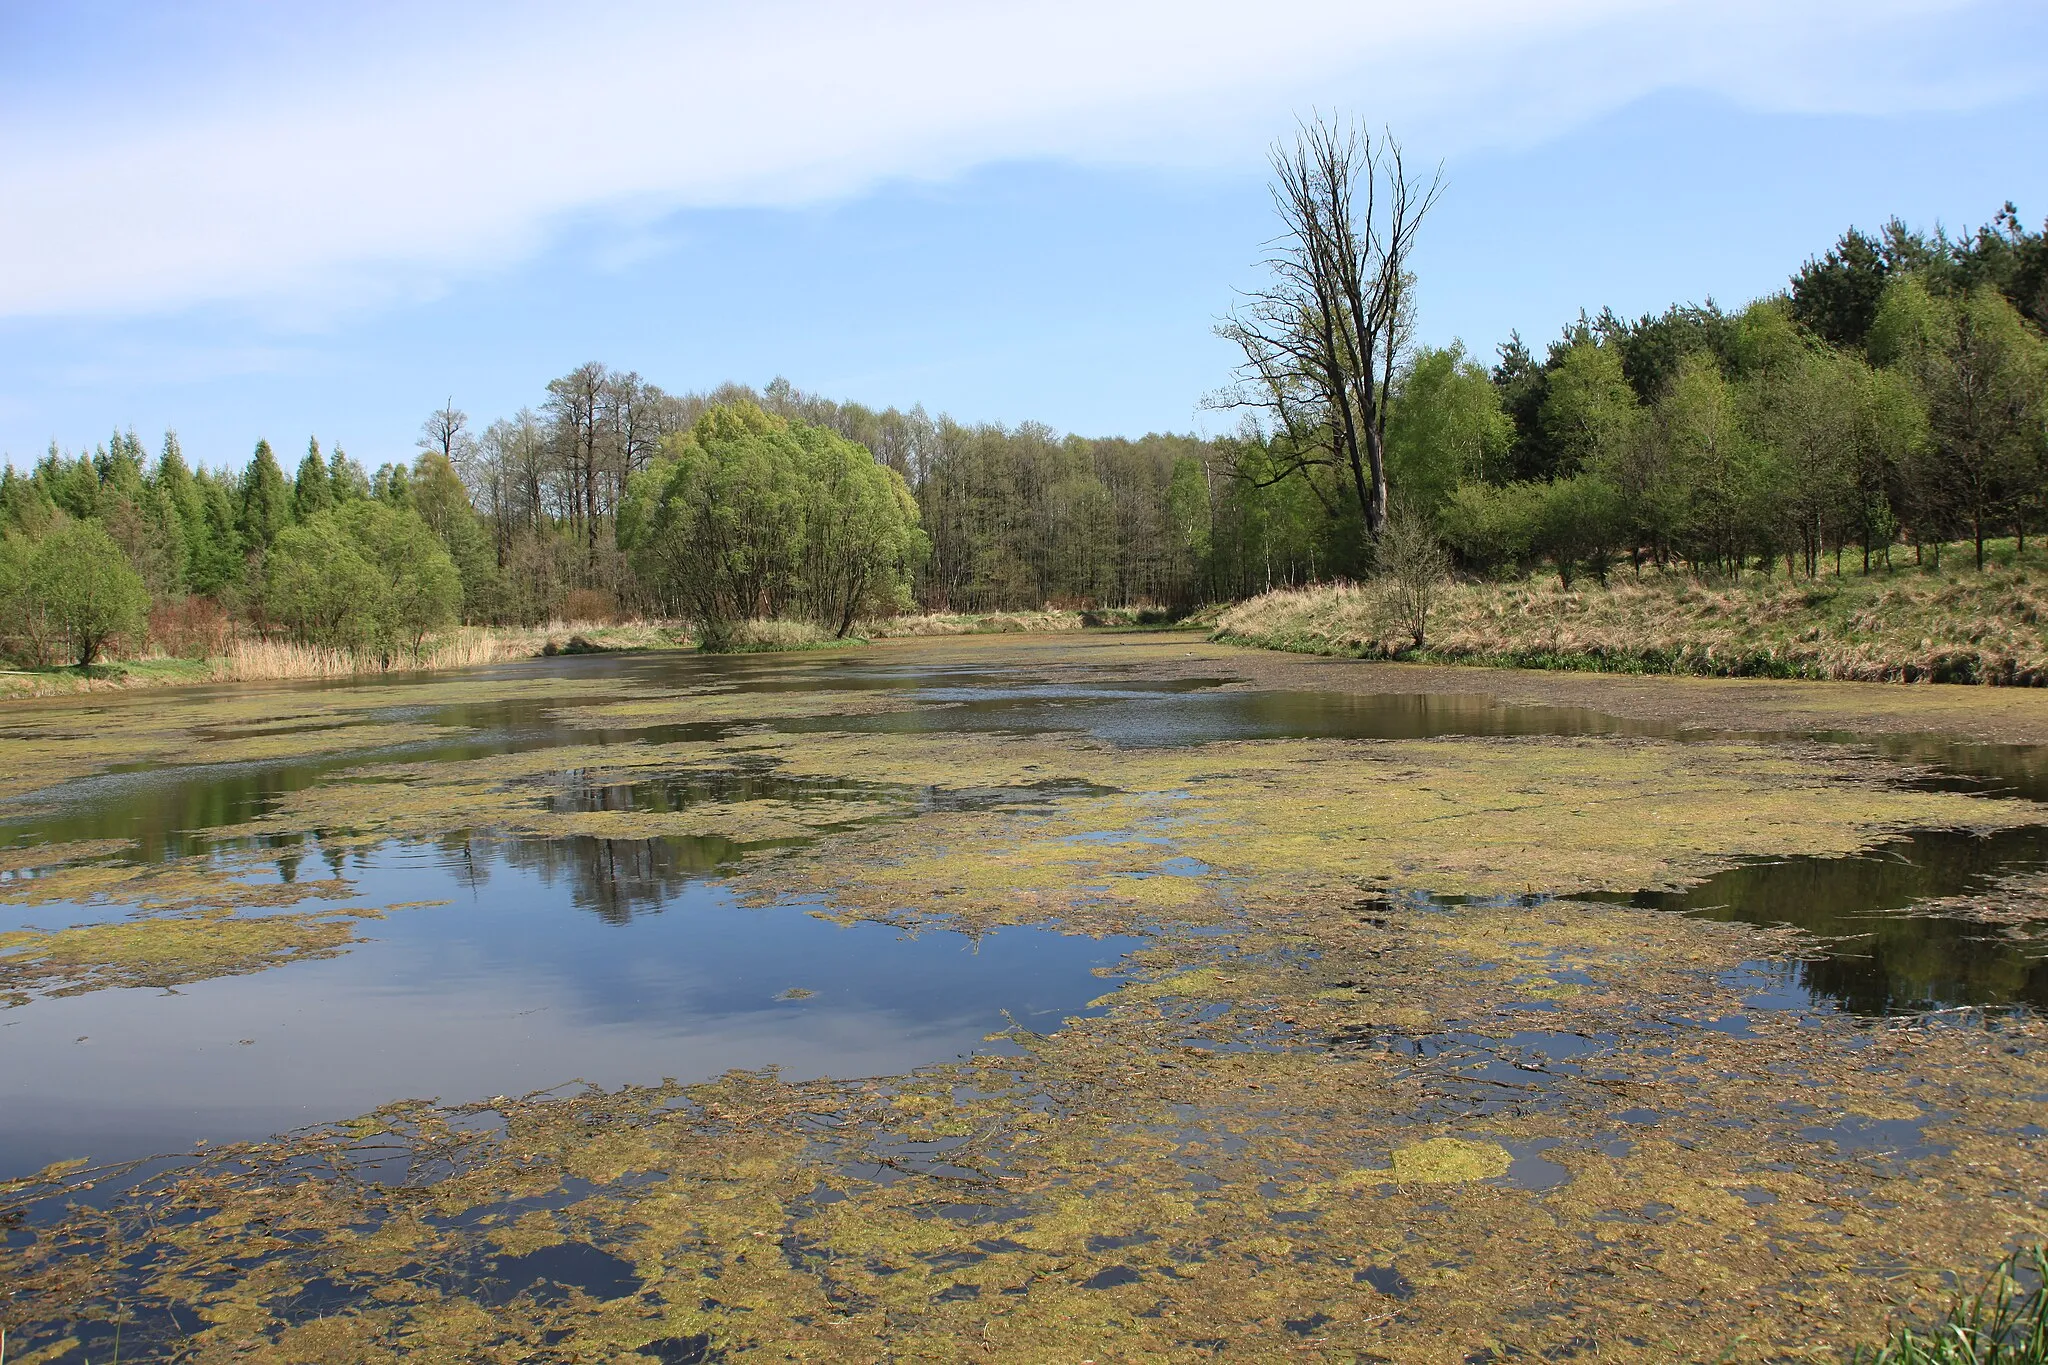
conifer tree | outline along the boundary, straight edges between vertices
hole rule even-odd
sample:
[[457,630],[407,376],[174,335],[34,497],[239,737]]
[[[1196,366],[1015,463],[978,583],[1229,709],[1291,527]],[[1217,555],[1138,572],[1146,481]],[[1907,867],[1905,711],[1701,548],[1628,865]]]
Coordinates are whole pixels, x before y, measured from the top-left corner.
[[327,467],[322,458],[317,438],[309,438],[308,452],[298,467],[294,484],[292,503],[295,521],[302,524],[318,513],[334,505],[333,485]]
[[237,527],[246,546],[251,550],[267,548],[291,521],[290,489],[267,440],[260,440],[243,477]]
[[329,459],[329,479],[332,497],[336,505],[352,500],[370,497],[369,480],[360,464],[350,459],[338,445]]

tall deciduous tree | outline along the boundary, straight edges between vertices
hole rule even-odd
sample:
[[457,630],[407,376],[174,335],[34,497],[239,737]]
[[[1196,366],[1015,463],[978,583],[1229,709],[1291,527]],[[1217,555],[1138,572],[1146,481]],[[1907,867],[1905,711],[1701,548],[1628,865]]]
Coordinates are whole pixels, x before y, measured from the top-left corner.
[[1410,322],[1412,254],[1419,229],[1441,188],[1441,175],[1426,181],[1408,175],[1401,146],[1390,137],[1377,143],[1357,124],[1320,120],[1301,127],[1292,145],[1274,148],[1272,194],[1284,233],[1265,263],[1270,276],[1217,330],[1243,354],[1236,387],[1220,401],[1262,413],[1282,441],[1283,463],[1268,479],[1308,477],[1325,470],[1342,484],[1367,539],[1379,537],[1389,505],[1385,445],[1394,382]]
[[2017,516],[2038,491],[2042,473],[2044,412],[2048,410],[2048,347],[1998,291],[1982,285],[1959,297],[1934,294],[1918,278],[1908,276],[1888,290],[1872,332],[1872,355],[1911,376],[1927,409],[1929,441],[1909,470],[1914,515],[1932,526],[1958,525],[1973,539],[1977,567],[1983,568],[1985,539]]
[[1388,425],[1386,445],[1388,480],[1396,500],[1430,516],[1447,501],[1461,479],[1501,478],[1514,430],[1487,370],[1467,357],[1461,344],[1445,349],[1425,348],[1415,353],[1403,370]]

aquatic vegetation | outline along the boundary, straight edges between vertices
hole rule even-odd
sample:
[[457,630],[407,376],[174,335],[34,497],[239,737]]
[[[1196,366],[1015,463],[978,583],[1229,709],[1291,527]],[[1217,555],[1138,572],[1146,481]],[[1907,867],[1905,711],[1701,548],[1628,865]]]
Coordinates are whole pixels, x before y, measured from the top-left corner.
[[16,877],[0,883],[0,903],[25,905],[78,904],[113,901],[152,911],[287,906],[307,900],[333,900],[349,895],[353,885],[341,877],[299,880],[278,877],[265,861],[244,856],[225,860],[197,858],[154,863],[117,858],[70,862],[39,868],[32,877]]
[[363,911],[244,916],[223,909],[68,927],[53,931],[28,930],[0,933],[0,1004],[22,1005],[36,995],[65,996],[116,987],[169,988],[215,978],[267,970],[295,962],[334,956],[355,940],[354,928]]
[[663,724],[687,724],[720,721],[754,721],[800,717],[869,715],[911,709],[919,703],[901,692],[856,691],[812,688],[796,691],[682,690],[625,701],[558,709],[553,713],[560,721],[590,728],[625,728]]
[[[1805,933],[1573,896],[1687,886],[1749,858],[1846,855],[1908,828],[2002,830],[2039,821],[2033,803],[1904,785],[1897,765],[1835,745],[1764,739],[1544,735],[1410,739],[1241,739],[1122,749],[1077,731],[972,732],[938,709],[905,731],[860,728],[909,704],[899,692],[797,686],[830,666],[789,661],[768,691],[689,686],[480,683],[448,705],[526,700],[569,742],[340,762],[211,829],[196,851],[150,863],[122,841],[69,840],[0,881],[0,896],[160,911],[0,939],[0,982],[23,998],[267,969],[348,950],[367,910],[235,911],[348,893],[340,855],[390,839],[619,851],[690,837],[729,841],[739,893],[841,919],[984,932],[1019,923],[1143,937],[1088,1013],[1006,1029],[987,1051],[889,1078],[792,1080],[769,1070],[384,1109],[294,1133],[123,1167],[59,1166],[0,1185],[0,1309],[15,1361],[99,1360],[118,1321],[126,1349],[186,1361],[960,1359],[1274,1359],[1443,1361],[1570,1354],[1751,1360],[1838,1356],[1948,1291],[1937,1271],[2041,1235],[2039,1098],[2048,1092],[2048,1025],[2023,1012],[1873,1019],[1754,1001],[1757,964],[1794,965],[1826,948]],[[1092,682],[1215,676],[1241,655],[1199,641],[987,639],[876,645],[875,655]],[[448,695],[407,682],[365,698],[222,699],[231,717],[166,719],[140,749],[179,754],[207,733],[317,745],[383,726],[464,727],[386,713]],[[1661,685],[1678,713],[1734,685],[1580,679],[1646,709]],[[820,1007],[792,968],[762,986],[758,1008],[794,1020]],[[2031,922],[2031,879],[1971,892],[1986,919]],[[1259,680],[1386,677],[1269,655]],[[328,882],[269,878],[264,859],[332,857]],[[612,727],[664,742],[589,742]]]
[[1498,1178],[1507,1174],[1512,1166],[1512,1155],[1497,1143],[1472,1141],[1451,1137],[1437,1137],[1393,1150],[1391,1172],[1394,1181],[1433,1184],[1461,1183]]

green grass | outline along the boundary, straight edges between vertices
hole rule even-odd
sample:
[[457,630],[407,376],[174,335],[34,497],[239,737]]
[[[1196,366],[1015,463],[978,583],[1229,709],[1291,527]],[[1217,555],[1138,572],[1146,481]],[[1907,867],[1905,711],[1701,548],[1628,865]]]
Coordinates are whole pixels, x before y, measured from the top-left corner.
[[2038,1246],[2003,1261],[1982,1289],[1953,1303],[1939,1323],[1925,1330],[1901,1327],[1881,1346],[1863,1348],[1850,1354],[1851,1365],[2048,1365],[2048,1259],[2048,1248]]
[[212,663],[204,660],[158,658],[146,660],[99,663],[83,667],[71,665],[0,670],[0,696],[45,696],[87,691],[99,686],[146,686],[206,682],[212,678]]

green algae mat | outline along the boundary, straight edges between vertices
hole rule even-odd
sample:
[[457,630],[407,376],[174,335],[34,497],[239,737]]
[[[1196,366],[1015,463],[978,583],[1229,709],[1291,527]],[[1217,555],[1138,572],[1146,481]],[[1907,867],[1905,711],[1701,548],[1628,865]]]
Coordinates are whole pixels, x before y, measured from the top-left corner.
[[8,1361],[1170,1361],[1826,1360],[1921,1316],[2048,1224],[2048,912],[2044,698],[1982,690],[1572,678],[1273,658],[1172,635],[897,642],[829,656],[571,658],[381,685],[211,688],[8,706],[0,727],[0,1310]]

